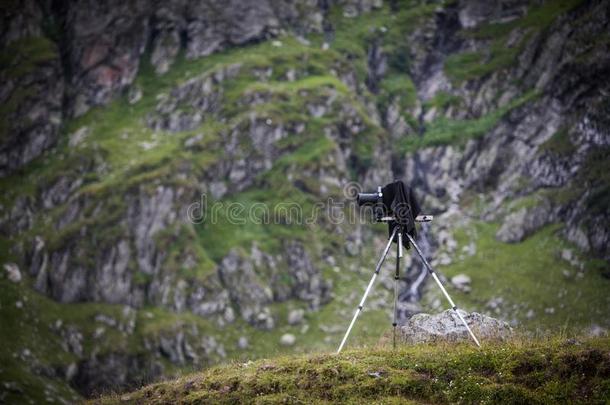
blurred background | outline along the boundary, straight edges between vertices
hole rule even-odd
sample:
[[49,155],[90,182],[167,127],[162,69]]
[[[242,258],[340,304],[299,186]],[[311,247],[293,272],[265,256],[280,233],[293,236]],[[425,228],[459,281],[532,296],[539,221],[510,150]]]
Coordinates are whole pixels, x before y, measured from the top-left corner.
[[[120,391],[215,364],[291,353],[335,350],[366,286],[388,235],[385,225],[353,220],[355,191],[371,191],[398,178],[410,183],[432,223],[421,226],[417,240],[460,307],[505,320],[523,335],[601,335],[610,328],[610,35],[610,7],[607,1],[561,0],[535,1],[266,0],[94,1],[2,1],[0,37],[0,403],[65,403],[111,391]],[[394,261],[388,260],[347,345],[374,345],[391,327]],[[408,251],[400,284],[400,323],[419,312],[438,313],[449,306]],[[273,215],[267,222],[251,216],[263,203]],[[300,222],[290,210],[275,210],[284,203],[299,207]]]

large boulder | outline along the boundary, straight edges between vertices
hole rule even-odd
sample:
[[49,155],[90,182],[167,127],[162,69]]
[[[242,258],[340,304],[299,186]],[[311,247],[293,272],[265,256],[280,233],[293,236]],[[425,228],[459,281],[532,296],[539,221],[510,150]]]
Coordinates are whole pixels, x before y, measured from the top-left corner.
[[[453,310],[447,310],[441,313],[433,315],[420,313],[413,316],[409,319],[405,325],[400,328],[400,335],[401,341],[411,344],[442,341],[451,342],[456,342],[467,341],[471,339],[466,329],[458,317]],[[472,330],[479,340],[505,340],[512,335],[512,329],[508,323],[491,317],[474,312],[470,313],[460,310],[460,312]]]

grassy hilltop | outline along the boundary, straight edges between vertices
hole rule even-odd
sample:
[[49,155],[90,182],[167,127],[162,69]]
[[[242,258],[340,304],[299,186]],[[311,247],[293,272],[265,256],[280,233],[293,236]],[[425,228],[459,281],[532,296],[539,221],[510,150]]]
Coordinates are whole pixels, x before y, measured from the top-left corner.
[[518,340],[507,343],[485,343],[481,350],[470,344],[451,345],[437,344],[402,347],[395,351],[385,348],[361,349],[348,350],[340,355],[326,354],[287,356],[244,363],[235,363],[184,376],[178,379],[147,386],[133,393],[107,396],[89,402],[95,404],[143,403],[158,404],[189,403],[255,403],[259,404],[280,403],[377,403],[381,404],[452,403],[552,404],[563,403],[604,404],[610,397],[610,337],[584,340],[552,338],[533,341]]

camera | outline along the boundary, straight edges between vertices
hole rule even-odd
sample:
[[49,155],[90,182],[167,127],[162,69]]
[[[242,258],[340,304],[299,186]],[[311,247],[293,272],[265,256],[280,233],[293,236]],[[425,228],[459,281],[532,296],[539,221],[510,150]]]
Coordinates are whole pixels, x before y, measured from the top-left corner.
[[[402,181],[397,180],[384,186],[378,186],[376,192],[366,192],[358,193],[357,198],[357,202],[360,207],[371,207],[376,222],[383,222],[388,223],[389,229],[389,233],[392,234],[395,227],[399,227],[400,233],[415,236],[415,221],[422,222],[432,219],[427,219],[423,221],[418,216],[421,210],[418,202],[412,189]],[[408,240],[405,236],[402,240],[404,245],[408,248]]]
[[383,195],[381,186],[378,186],[377,192],[371,193],[357,193],[357,202],[359,206],[373,206],[382,202]]
[[358,193],[356,197],[357,202],[360,207],[372,207],[377,221],[388,224],[388,242],[376,267],[373,275],[367,287],[348,328],[338,348],[337,353],[341,352],[356,320],[363,308],[366,299],[393,243],[397,243],[397,253],[394,280],[394,315],[392,324],[394,333],[394,348],[396,344],[397,308],[400,274],[400,259],[403,255],[403,247],[408,249],[413,246],[424,266],[437,284],[449,302],[453,310],[464,326],[478,347],[481,347],[479,342],[439,279],[415,241],[416,237],[415,222],[428,222],[433,220],[432,215],[420,215],[421,210],[413,190],[402,181],[397,180],[382,187],[377,187],[377,192]]

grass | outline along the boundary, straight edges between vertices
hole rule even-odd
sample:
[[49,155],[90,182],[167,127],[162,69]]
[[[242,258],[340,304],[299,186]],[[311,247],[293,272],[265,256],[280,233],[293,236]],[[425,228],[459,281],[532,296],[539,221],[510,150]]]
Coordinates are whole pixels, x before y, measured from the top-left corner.
[[[276,160],[273,169],[257,178],[257,186],[246,192],[226,197],[223,202],[238,202],[248,207],[257,202],[299,202],[310,214],[313,203],[312,191],[320,187],[303,172],[332,165],[332,155],[338,146],[322,132],[325,126],[336,125],[335,120],[325,117],[314,119],[305,114],[305,104],[333,90],[339,96],[332,109],[349,103],[366,129],[357,136],[357,144],[365,146],[369,138],[378,134],[354,95],[343,83],[319,67],[328,65],[341,70],[341,59],[335,51],[324,52],[304,46],[287,36],[281,49],[266,43],[228,51],[196,61],[188,61],[181,57],[166,76],[156,77],[146,64],[135,82],[143,91],[143,100],[131,106],[123,96],[103,108],[99,107],[68,123],[59,144],[27,167],[18,175],[1,179],[3,206],[11,206],[17,196],[38,197],[43,185],[52,184],[63,176],[70,178],[82,177],[84,182],[70,198],[84,202],[83,218],[58,231],[54,225],[69,205],[62,205],[36,216],[34,229],[7,240],[2,259],[8,258],[8,249],[18,243],[30,244],[34,235],[42,235],[50,252],[77,241],[87,254],[73,256],[71,265],[93,268],[96,256],[127,232],[120,218],[125,215],[126,195],[153,192],[159,184],[193,191],[197,187],[193,181],[218,160],[223,133],[231,127],[247,130],[252,111],[277,123],[307,122],[304,134],[291,134],[277,147],[289,158]],[[31,290],[32,280],[22,271],[26,280],[20,287],[0,279],[3,300],[0,308],[3,330],[0,336],[11,343],[0,350],[5,368],[1,368],[3,380],[17,382],[18,390],[7,399],[27,397],[41,403],[47,379],[34,373],[31,362],[15,360],[12,354],[22,350],[26,341],[38,361],[46,367],[61,370],[79,359],[62,348],[60,338],[49,326],[59,319],[76,327],[83,336],[83,357],[95,352],[100,357],[113,353],[130,358],[154,358],[156,340],[185,330],[185,339],[200,351],[197,341],[203,336],[212,337],[223,344],[229,359],[255,358],[272,353],[286,353],[336,345],[338,337],[332,333],[332,342],[324,340],[329,335],[320,326],[332,324],[344,306],[341,302],[325,306],[315,315],[307,315],[307,330],[286,324],[287,310],[304,307],[306,303],[294,300],[270,305],[277,327],[272,331],[259,331],[240,319],[227,327],[220,327],[211,319],[205,319],[189,312],[175,313],[163,308],[146,306],[136,312],[136,326],[133,335],[126,336],[113,328],[106,328],[101,340],[94,337],[99,324],[93,320],[97,313],[120,318],[120,306],[81,303],[60,304]],[[218,224],[167,230],[156,235],[155,244],[165,247],[164,272],[177,274],[188,283],[197,282],[214,289],[213,278],[218,263],[233,246],[244,252],[256,240],[269,241],[260,247],[269,253],[278,254],[282,239],[300,239],[318,267],[321,263],[320,252],[329,240],[339,250],[338,239],[317,229],[277,224],[269,227],[229,224],[225,213],[221,213]],[[191,78],[215,72],[234,62],[240,62],[242,74],[220,87],[227,99],[223,103],[225,123],[210,119],[192,131],[178,133],[154,132],[144,125],[145,116],[156,107],[156,94],[169,93],[174,86]],[[272,95],[270,101],[253,110],[247,106],[235,107],[236,102],[248,92],[266,92]],[[18,321],[20,314],[14,305],[20,295],[28,298],[29,327]],[[251,74],[253,70],[277,62],[269,82],[258,82]],[[61,394],[52,398],[74,400],[79,394],[58,378],[54,385]],[[291,185],[283,186],[287,171],[308,182],[308,193]],[[81,145],[68,147],[69,135],[82,127],[90,129]],[[277,347],[283,332],[298,335],[297,346],[290,348]],[[163,355],[160,359],[167,377],[189,367],[173,364]],[[377,340],[379,328],[361,329],[357,342]],[[136,270],[135,263],[130,263],[135,283],[145,286],[152,281],[151,277]],[[303,68],[295,82],[288,82],[282,78],[288,65]],[[193,149],[185,150],[183,141],[200,133],[205,134]],[[252,346],[246,351],[236,349],[239,336],[248,336]],[[191,269],[182,268],[183,258],[188,254],[196,258],[197,266]],[[202,365],[223,361],[221,355],[202,356]],[[186,165],[192,168],[187,179],[172,175]],[[361,282],[353,275],[342,280],[344,287]],[[242,142],[245,153],[252,149],[244,130]],[[325,279],[335,279],[336,273],[322,266]],[[384,310],[371,310],[370,316],[379,315]],[[154,148],[144,149],[142,143],[153,143]],[[94,230],[83,235],[82,229]]]
[[407,109],[414,107],[417,100],[417,95],[415,86],[410,77],[405,74],[396,74],[384,78],[380,83],[381,91],[378,97],[378,102],[382,111],[386,109],[393,100],[397,100],[402,113]]
[[[602,216],[608,214],[610,195],[610,148],[606,146],[600,146],[588,151],[582,165],[579,167],[577,175],[571,183],[560,189],[547,191],[550,197],[556,204],[568,205],[566,204],[576,204],[584,195],[584,201],[589,213],[595,216]],[[571,152],[574,147],[569,140],[566,133],[560,130],[541,147],[561,156],[565,156]]]
[[16,40],[0,51],[0,69],[7,73],[7,78],[12,79],[18,79],[32,72],[36,67],[59,58],[57,46],[52,41],[45,37],[40,36],[38,37],[26,37]]
[[539,152],[543,152],[547,151],[554,154],[558,156],[566,156],[575,151],[575,147],[570,140],[569,134],[567,129],[563,128],[556,132],[553,136],[540,146]]
[[445,60],[444,69],[446,74],[453,82],[458,83],[479,78],[502,69],[510,66],[514,63],[522,48],[516,47],[509,48],[501,44],[497,45],[492,45],[488,52],[467,52],[451,55]]
[[608,202],[610,199],[610,147],[606,146],[600,146],[589,152],[585,161],[579,173],[580,186],[589,191],[586,199],[586,203],[589,209],[596,215],[607,214],[609,209]]
[[[391,96],[401,95],[400,103],[402,107],[411,106],[414,100],[414,93],[411,80],[408,76],[410,62],[409,57],[409,44],[407,40],[407,36],[434,14],[434,10],[443,4],[423,4],[418,1],[408,0],[401,2],[398,11],[393,11],[387,5],[374,12],[362,14],[354,18],[344,18],[342,6],[331,6],[328,18],[334,29],[334,36],[330,44],[330,51],[335,52],[346,58],[353,69],[359,82],[364,83],[367,76],[367,53],[370,47],[374,43],[381,47],[387,58],[388,70],[378,102],[385,104]],[[317,46],[321,46],[324,38],[320,35],[311,35],[311,41]],[[362,96],[367,99],[374,97],[366,92]]]
[[[544,31],[559,17],[581,4],[584,0],[549,0],[539,5],[531,6],[522,18],[503,23],[488,23],[472,29],[462,31],[461,35],[465,37],[492,41],[487,51],[467,52],[451,55],[446,59],[444,67],[445,72],[452,81],[457,84],[470,80],[476,79],[513,66],[517,60],[518,56],[534,33]],[[516,30],[521,30],[524,34],[519,41],[511,46],[507,46],[509,36]]]
[[[586,267],[582,271],[559,258],[562,249],[570,249],[576,254],[578,250],[559,236],[561,225],[549,225],[519,244],[508,244],[497,241],[494,236],[499,226],[490,223],[474,222],[466,229],[461,229],[455,234],[458,253],[465,246],[473,242],[476,246],[476,254],[472,256],[463,255],[447,266],[438,267],[448,278],[462,273],[472,277],[472,293],[464,293],[454,290],[450,292],[458,306],[465,309],[502,317],[519,325],[521,329],[534,332],[552,329],[561,326],[570,331],[580,331],[595,324],[606,328],[610,327],[610,320],[605,309],[610,306],[610,298],[606,293],[610,287],[610,280],[603,277],[596,267],[598,263],[587,260],[586,256],[578,255]],[[445,302],[434,285],[430,284],[424,302],[427,308],[431,308],[431,303],[438,298]],[[503,299],[498,315],[487,306],[489,301],[499,297]],[[526,316],[531,309],[533,316]]]
[[533,28],[540,30],[546,30],[557,18],[584,3],[584,0],[548,0],[539,4],[531,6],[523,17],[504,23],[488,23],[467,32],[464,34],[481,39],[491,39],[500,37],[504,37],[517,27],[522,29]]
[[[270,331],[256,330],[239,318],[232,324],[220,326],[214,321],[197,316],[189,312],[175,313],[162,308],[147,306],[134,312],[135,329],[130,336],[113,327],[95,321],[96,315],[103,314],[122,323],[128,322],[123,313],[124,306],[90,303],[61,304],[31,290],[31,282],[26,274],[21,286],[0,277],[0,320],[3,326],[0,331],[0,338],[6,343],[0,353],[3,365],[0,369],[2,381],[16,382],[19,390],[6,397],[22,400],[29,398],[43,402],[44,387],[50,384],[57,387],[58,395],[52,395],[53,399],[65,398],[71,401],[78,397],[77,393],[60,379],[43,378],[34,372],[33,364],[42,364],[62,372],[71,362],[77,362],[79,357],[65,351],[62,345],[63,337],[52,327],[60,319],[64,328],[73,325],[82,335],[83,356],[88,356],[95,352],[99,359],[111,353],[134,358],[148,358],[161,336],[171,337],[178,331],[184,331],[186,341],[195,347],[202,337],[213,337],[224,346],[228,359],[245,361],[266,356],[329,349],[338,346],[340,329],[325,333],[324,328],[331,327],[355,307],[356,297],[343,301],[353,290],[362,291],[369,276],[368,268],[357,272],[347,271],[338,272],[326,267],[322,269],[325,279],[333,281],[337,298],[315,312],[307,312],[304,324],[291,326],[286,322],[289,309],[306,307],[305,303],[295,300],[271,304],[271,312],[276,321],[276,327]],[[379,286],[371,296],[371,302],[382,301],[387,304],[380,308],[368,308],[362,316],[362,323],[355,327],[351,344],[370,344],[376,342],[389,323],[389,302],[386,290]],[[179,375],[192,369],[193,365],[175,365],[162,356],[165,376]],[[325,241],[311,241],[307,243],[308,249],[319,249],[340,243],[327,236]],[[296,347],[282,347],[278,343],[283,333],[291,333],[297,336]],[[200,357],[200,366],[227,361],[216,353]],[[251,346],[244,351],[237,348],[239,336],[247,336]],[[27,347],[35,360],[14,358],[13,353],[21,353]],[[198,277],[196,271],[183,270],[185,279]],[[293,228],[287,228],[284,237],[294,239]],[[105,328],[101,339],[95,337],[99,326]],[[17,308],[16,301],[24,302],[24,309]],[[351,259],[352,263],[361,263],[360,257]],[[372,253],[363,252],[363,258],[372,257]]]
[[[186,164],[193,164],[192,178],[218,161],[219,157],[214,151],[222,148],[221,135],[230,127],[239,127],[250,121],[252,109],[247,106],[232,107],[245,93],[266,92],[273,94],[272,100],[253,109],[263,117],[270,116],[278,123],[307,122],[307,138],[292,136],[296,141],[288,145],[286,152],[294,148],[293,159],[281,159],[276,162],[274,172],[279,173],[284,170],[299,170],[304,166],[314,167],[319,164],[318,157],[338,147],[328,138],[320,135],[324,126],[333,125],[333,121],[328,119],[314,119],[305,114],[305,105],[331,90],[338,92],[338,101],[331,107],[335,109],[342,103],[352,103],[365,124],[371,125],[362,108],[341,81],[327,72],[323,75],[307,76],[317,63],[333,64],[340,59],[335,53],[311,49],[286,36],[283,48],[278,48],[266,43],[243,49],[230,50],[201,60],[191,61],[180,58],[167,75],[156,77],[145,62],[135,84],[141,87],[144,95],[141,101],[133,106],[123,96],[103,108],[99,107],[70,122],[58,147],[29,166],[21,176],[29,181],[16,181],[11,177],[1,179],[0,184],[11,192],[1,197],[8,207],[17,196],[35,196],[38,191],[36,184],[51,184],[62,176],[75,177],[81,171],[86,171],[85,182],[73,197],[102,202],[109,215],[97,214],[57,232],[51,225],[56,221],[48,216],[39,220],[36,232],[43,233],[50,248],[60,247],[75,237],[83,226],[98,226],[102,223],[107,231],[96,232],[96,240],[114,238],[113,227],[107,227],[109,220],[122,215],[125,206],[117,195],[142,187],[154,189],[159,180],[164,178],[164,185],[173,182],[180,186],[195,187],[191,178],[184,180],[172,179],[171,173]],[[193,130],[179,133],[153,132],[144,125],[145,116],[156,107],[156,95],[169,92],[172,86],[198,76],[213,74],[225,66],[236,62],[240,62],[242,72],[235,81],[228,81],[220,86],[226,93],[223,115],[230,122],[225,124],[212,118]],[[292,83],[279,78],[266,83],[258,81],[251,74],[252,69],[263,67],[276,60],[282,60],[283,65],[273,65],[274,69],[281,70],[283,66],[296,66],[305,57],[304,75]],[[68,135],[83,127],[89,128],[89,133],[81,144],[74,148],[68,147]],[[197,134],[205,135],[195,150],[189,151],[183,148],[184,140]],[[365,131],[355,141],[356,146],[367,145],[370,131]],[[200,258],[205,262],[204,268],[214,268],[206,261],[207,253],[204,248],[198,248]],[[62,206],[54,210],[52,217],[58,218],[66,207]],[[245,152],[252,149],[252,145],[244,145]],[[155,145],[151,148],[142,148],[144,144]],[[248,234],[249,241],[258,235]]]
[[438,91],[431,100],[428,101],[425,105],[427,109],[430,108],[444,109],[452,106],[457,107],[461,106],[463,103],[463,99],[460,97],[444,91]]
[[395,351],[382,348],[349,350],[340,355],[320,354],[301,356],[287,356],[213,368],[173,380],[147,386],[133,393],[102,397],[88,402],[94,404],[139,403],[144,402],[153,404],[180,403],[327,403],[504,403],[508,404],[602,403],[610,396],[610,338],[578,340],[554,338],[530,341],[519,339],[506,344],[486,343],[480,351],[469,344],[402,346]]
[[462,120],[453,120],[442,117],[438,118],[430,123],[422,137],[412,136],[404,138],[400,149],[405,152],[412,152],[420,148],[452,144],[456,144],[460,145],[471,139],[480,137],[486,134],[495,127],[499,120],[512,110],[520,107],[538,97],[538,94],[534,91],[530,91],[505,106],[498,109],[488,114],[478,118]]
[[6,141],[9,137],[9,131],[21,127],[26,127],[29,123],[26,114],[22,114],[17,121],[24,121],[17,125],[13,124],[16,119],[15,114],[25,101],[36,96],[34,86],[24,86],[18,81],[34,71],[39,67],[53,61],[58,62],[58,50],[55,43],[45,37],[26,37],[17,40],[0,50],[0,70],[3,75],[3,80],[8,80],[12,82],[14,87],[6,99],[0,106],[0,142]]
[[[288,224],[284,213],[276,224],[260,225],[248,221],[247,212],[261,202],[272,208],[283,202],[300,204],[303,218],[311,216],[320,198],[323,178],[336,174],[335,152],[347,145],[353,152],[345,170],[350,175],[363,172],[373,160],[373,147],[385,141],[386,133],[370,116],[365,105],[384,105],[396,98],[403,113],[416,104],[414,84],[408,74],[407,35],[430,16],[439,5],[404,2],[399,13],[390,12],[389,7],[351,19],[341,17],[337,6],[330,11],[336,35],[328,50],[321,50],[321,35],[312,35],[310,47],[289,36],[279,36],[281,48],[268,41],[228,50],[193,61],[180,54],[168,73],[158,77],[145,54],[135,84],[144,94],[138,104],[129,104],[124,95],[67,123],[58,145],[16,174],[0,179],[0,204],[10,208],[19,196],[39,200],[42,190],[62,177],[84,179],[69,201],[86,201],[82,219],[59,231],[54,225],[68,207],[68,203],[46,211],[35,210],[33,231],[0,239],[1,262],[20,260],[8,250],[18,246],[30,248],[33,236],[42,234],[50,252],[76,242],[86,251],[72,262],[92,269],[95,256],[128,232],[121,219],[125,215],[127,196],[151,194],[160,184],[196,195],[214,165],[226,157],[221,154],[230,131],[237,131],[244,156],[256,152],[247,135],[252,116],[289,128],[294,124],[304,124],[304,132],[288,133],[278,144],[272,168],[257,175],[251,188],[225,196],[218,202],[227,207],[234,202],[244,207],[235,220],[227,210],[218,211],[217,222],[167,229],[155,236],[155,244],[166,252],[163,270],[187,282],[187,291],[198,283],[215,290],[216,268],[232,247],[246,255],[254,244],[277,260],[279,274],[288,272],[282,248],[283,240],[299,240],[325,279],[333,283],[332,301],[306,313],[304,324],[291,326],[286,321],[289,310],[308,307],[306,302],[293,299],[269,304],[277,326],[271,331],[257,330],[240,319],[229,325],[219,325],[214,318],[202,318],[188,311],[176,313],[166,308],[146,306],[135,311],[135,330],[129,337],[115,328],[106,328],[102,339],[95,338],[98,313],[122,320],[122,306],[94,303],[60,304],[32,291],[26,265],[20,263],[25,280],[19,287],[0,277],[0,341],[7,342],[0,351],[0,374],[2,381],[14,381],[37,403],[44,401],[44,388],[51,384],[58,393],[53,399],[74,400],[78,395],[62,378],[50,379],[37,372],[38,366],[60,371],[79,358],[63,349],[60,336],[49,327],[59,319],[80,329],[85,356],[115,353],[132,358],[158,360],[164,367],[164,376],[179,375],[194,366],[173,364],[153,347],[159,338],[184,331],[186,340],[196,347],[204,336],[223,343],[227,358],[215,353],[201,357],[198,367],[228,361],[244,361],[269,356],[332,350],[336,347],[371,273],[379,246],[365,246],[358,256],[344,258],[344,236],[324,218],[317,224]],[[450,384],[442,362],[432,368],[442,383],[426,377],[431,371],[410,370],[394,364],[392,378],[379,380],[360,375],[356,360],[362,359],[374,369],[391,357],[386,351],[371,349],[337,358],[319,354],[320,368],[304,366],[297,376],[310,384],[319,401],[351,400],[350,394],[390,403],[403,401],[466,402]],[[222,98],[219,112],[206,118],[197,129],[176,133],[151,131],[145,124],[145,117],[156,109],[159,95],[169,95],[173,88],[191,79],[212,75],[233,64],[241,65],[237,77],[217,85]],[[509,283],[527,280],[556,264],[554,247],[564,243],[549,230],[520,245],[502,246],[493,241],[494,229],[481,225],[477,242],[487,262],[467,262],[482,273],[474,278],[475,288],[493,292],[493,280],[499,280],[513,256],[526,255],[541,249],[542,257],[507,281],[500,291],[511,297]],[[529,92],[510,105],[479,118],[459,121],[442,118],[430,124],[424,137],[405,140],[404,151],[430,146],[461,143],[489,132],[505,114],[536,97]],[[352,333],[349,345],[374,345],[390,323],[391,290],[378,284]],[[242,373],[248,382],[241,391],[227,391],[227,400],[260,391],[260,402],[310,398],[291,380],[278,380],[272,369],[264,370],[260,381],[250,375],[258,366],[232,374],[231,381]],[[352,89],[339,79],[353,71],[361,84],[366,78],[366,51],[375,39],[388,55],[389,70],[376,96],[363,87]],[[57,56],[52,41],[38,39],[18,44],[24,63],[18,67],[12,58],[0,57],[1,65],[17,77]],[[482,389],[466,384],[470,394],[501,401],[501,394],[530,399],[518,384],[489,378]],[[587,299],[575,304],[579,315],[587,303],[604,309],[604,285],[589,272],[568,290],[571,295],[579,285],[587,292]],[[0,110],[1,122],[30,95],[16,91]],[[431,347],[424,350],[401,349],[405,359],[433,361],[437,349]],[[335,97],[324,117],[311,117],[307,112],[308,103],[324,103],[331,95]],[[465,77],[470,77],[469,64],[476,64],[490,55],[465,56],[455,61]],[[203,385],[199,393],[188,391],[186,399],[217,400],[218,390]],[[460,104],[459,98],[440,92],[429,104],[441,108]],[[350,119],[360,124],[362,130],[356,134],[341,126],[342,108],[350,109]],[[606,166],[604,154],[595,154],[589,162],[592,171],[603,177]],[[139,272],[134,262],[129,264],[136,284],[144,287],[152,282],[152,276]],[[68,145],[71,133],[88,126],[89,135],[76,148]],[[491,65],[496,69],[508,63],[500,48],[492,48]],[[278,346],[279,338],[286,332],[298,337],[294,348]],[[558,313],[542,322],[550,329],[566,323],[566,319]],[[242,101],[255,93],[269,98],[255,107]],[[310,364],[313,356],[280,360],[280,364]],[[340,387],[325,396],[316,390],[327,382]],[[251,348],[241,351],[236,345],[240,336],[248,336]],[[533,298],[536,286],[515,294],[526,301]],[[473,309],[482,305],[473,295],[460,298]],[[184,141],[202,133],[204,137],[191,148],[184,148]],[[329,137],[326,130],[342,128],[344,140]],[[199,263],[193,268],[184,268],[183,259],[189,254]],[[340,189],[328,185],[330,197],[344,201]],[[560,388],[556,385],[541,389],[551,399]],[[26,347],[33,353],[34,359],[14,357]],[[21,401],[18,391],[3,399],[9,402]],[[467,357],[477,355],[465,346],[457,351]],[[269,276],[270,269],[256,269],[263,281]],[[269,69],[270,75],[259,80],[255,72]],[[584,314],[574,325],[593,321]],[[25,300],[25,310],[17,309],[16,301]],[[382,274],[391,274],[392,263],[388,263]],[[349,394],[351,377],[358,384]],[[182,105],[178,107],[187,113],[192,106]],[[551,290],[542,289],[550,302]],[[292,70],[296,80],[286,80]],[[548,285],[563,288],[562,282]]]
[[[23,288],[0,277],[0,324],[0,340],[4,343],[0,352],[0,380],[14,385],[16,389],[5,391],[7,396],[2,398],[9,403],[20,403],[29,398],[37,403],[44,402],[48,396],[54,403],[61,399],[72,402],[81,396],[63,380],[44,373],[42,368],[51,366],[61,374],[69,364],[78,361],[78,357],[64,349],[64,341],[59,332],[52,329],[60,319],[64,328],[78,324],[78,330],[86,337],[82,344],[86,354],[92,351],[94,340],[87,337],[93,335],[96,325],[92,321],[95,314],[104,313],[117,319],[121,319],[121,307],[104,304],[60,304],[27,288]],[[124,344],[124,340],[118,331],[108,330],[104,340],[95,342],[96,349],[101,355],[109,349],[116,350]],[[21,308],[17,306],[20,301]]]

